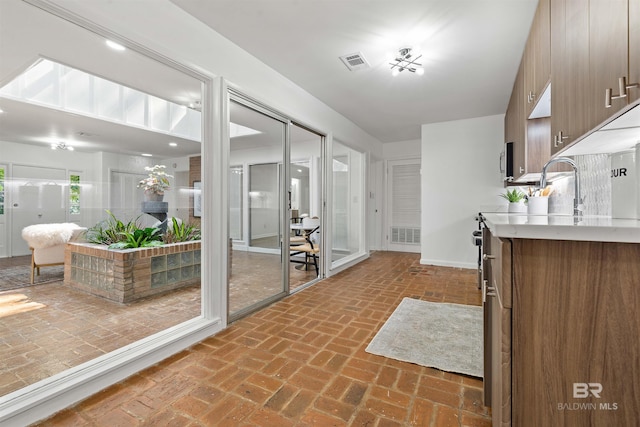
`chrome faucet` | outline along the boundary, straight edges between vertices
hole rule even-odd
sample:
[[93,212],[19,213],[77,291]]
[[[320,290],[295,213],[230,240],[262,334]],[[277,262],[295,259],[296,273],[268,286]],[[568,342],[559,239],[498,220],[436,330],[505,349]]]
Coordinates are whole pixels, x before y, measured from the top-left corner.
[[579,174],[577,166],[574,160],[570,158],[566,157],[559,157],[550,160],[544,165],[542,169],[540,181],[540,185],[541,189],[545,189],[547,182],[547,168],[552,164],[561,162],[571,165],[574,171],[574,201],[573,205],[574,211],[574,216],[578,216],[578,217],[582,215],[582,204],[583,202],[581,194]]

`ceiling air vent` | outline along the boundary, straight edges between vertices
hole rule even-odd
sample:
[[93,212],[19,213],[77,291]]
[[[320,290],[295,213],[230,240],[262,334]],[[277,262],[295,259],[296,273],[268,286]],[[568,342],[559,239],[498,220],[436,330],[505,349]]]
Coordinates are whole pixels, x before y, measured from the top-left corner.
[[359,70],[360,69],[369,68],[369,65],[362,53],[358,52],[350,54],[339,57],[347,68],[351,71]]

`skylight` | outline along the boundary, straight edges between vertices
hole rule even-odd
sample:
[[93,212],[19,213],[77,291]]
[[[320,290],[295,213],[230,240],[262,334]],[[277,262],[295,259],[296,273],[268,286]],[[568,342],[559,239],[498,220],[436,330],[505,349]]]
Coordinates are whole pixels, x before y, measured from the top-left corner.
[[186,106],[171,102],[70,67],[45,59],[40,59],[12,81],[0,89],[0,97],[3,97],[85,116],[168,134],[196,141],[201,141],[201,112]]
[[[201,112],[197,109],[165,100],[160,98],[47,59],[40,59],[0,90],[0,97],[6,98],[85,116],[172,135],[201,142]],[[261,132],[246,126],[230,123],[230,138],[260,134]],[[199,106],[199,100],[192,105]]]

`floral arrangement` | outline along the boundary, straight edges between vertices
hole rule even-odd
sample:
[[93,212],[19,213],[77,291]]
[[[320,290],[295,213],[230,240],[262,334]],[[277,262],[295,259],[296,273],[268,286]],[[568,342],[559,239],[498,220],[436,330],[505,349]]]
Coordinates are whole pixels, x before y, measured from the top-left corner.
[[161,195],[170,188],[169,178],[174,178],[165,172],[166,165],[156,165],[152,167],[145,167],[145,170],[149,172],[148,177],[143,179],[138,183],[137,188],[144,188],[144,191]]

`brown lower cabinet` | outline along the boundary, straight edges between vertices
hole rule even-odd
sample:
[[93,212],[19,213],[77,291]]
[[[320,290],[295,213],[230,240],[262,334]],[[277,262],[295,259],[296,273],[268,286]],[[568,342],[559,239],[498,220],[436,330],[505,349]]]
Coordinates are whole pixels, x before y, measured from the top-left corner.
[[484,319],[490,323],[485,336],[485,351],[491,359],[489,372],[484,375],[489,387],[494,426],[637,426],[640,419],[640,244],[526,239],[500,239],[492,235],[484,249],[488,258],[483,269],[487,288],[485,308],[492,314]]

